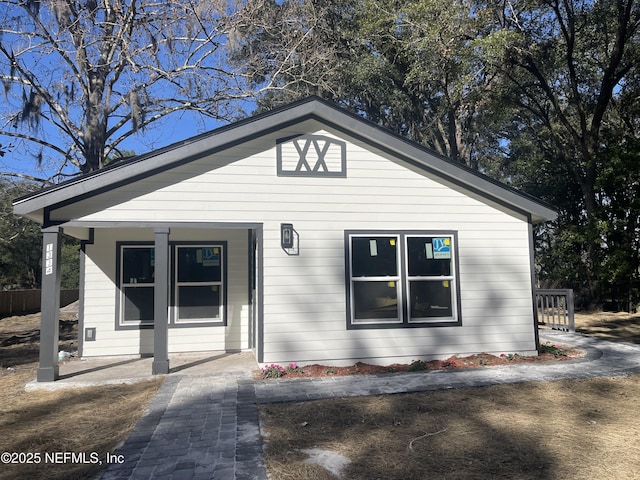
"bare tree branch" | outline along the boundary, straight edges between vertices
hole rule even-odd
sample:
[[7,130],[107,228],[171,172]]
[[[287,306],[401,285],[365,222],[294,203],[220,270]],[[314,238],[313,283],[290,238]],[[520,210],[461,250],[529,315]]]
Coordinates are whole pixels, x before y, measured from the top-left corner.
[[26,180],[35,182],[43,184],[47,184],[50,183],[49,179],[45,179],[40,177],[36,177],[31,175],[13,172],[6,172],[0,171],[0,177],[7,177],[18,178],[22,180]]
[[242,112],[235,101],[252,95],[244,76],[232,68],[220,47],[226,40],[229,18],[235,14],[228,11],[227,2],[180,0],[165,2],[150,0],[100,0],[94,3],[75,0],[58,0],[54,2],[39,2],[36,9],[30,0],[1,0],[0,27],[0,76],[7,101],[0,108],[0,134],[22,139],[37,148],[46,147],[45,155],[62,166],[70,162],[86,172],[101,168],[110,152],[126,139],[131,138],[161,118],[179,111],[189,111],[223,120]]

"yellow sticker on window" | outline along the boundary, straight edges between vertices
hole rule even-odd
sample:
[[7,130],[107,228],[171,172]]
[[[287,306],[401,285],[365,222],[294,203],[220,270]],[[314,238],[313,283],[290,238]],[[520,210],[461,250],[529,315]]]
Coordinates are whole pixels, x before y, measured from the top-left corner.
[[446,245],[450,245],[451,241],[450,243],[450,238],[445,238],[444,240],[444,244]]
[[446,281],[446,280],[442,282],[443,287],[445,288],[449,288],[449,281]]
[[213,251],[214,254],[219,254],[219,248],[214,248]]
[[395,246],[396,244],[396,239],[390,239],[390,244],[391,246]]
[[395,288],[395,281],[392,281],[388,282],[388,287],[393,288]]
[[218,286],[216,285],[212,285],[211,287],[211,291],[213,292],[217,292],[218,290]]

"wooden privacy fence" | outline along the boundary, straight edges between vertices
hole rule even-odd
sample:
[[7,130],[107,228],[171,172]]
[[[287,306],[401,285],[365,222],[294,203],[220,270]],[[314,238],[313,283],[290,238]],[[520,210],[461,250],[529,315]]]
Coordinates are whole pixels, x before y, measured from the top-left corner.
[[574,315],[574,295],[572,289],[541,289],[536,291],[536,296],[538,319],[538,325],[544,325],[553,329],[566,331],[575,332]]
[[[41,290],[37,289],[35,290],[22,290],[0,291],[0,316],[5,316],[29,312],[39,311],[41,306]],[[61,290],[61,296],[60,307],[65,306],[79,299],[79,289]]]

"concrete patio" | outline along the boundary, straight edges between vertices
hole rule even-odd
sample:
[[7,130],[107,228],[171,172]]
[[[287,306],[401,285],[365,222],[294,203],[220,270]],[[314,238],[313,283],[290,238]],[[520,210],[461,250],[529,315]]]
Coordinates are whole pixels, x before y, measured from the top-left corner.
[[[27,391],[42,389],[51,390],[70,388],[78,388],[114,384],[128,384],[152,379],[158,377],[151,374],[153,357],[125,356],[112,356],[81,359],[73,358],[60,362],[59,367],[60,378],[54,382],[30,382],[25,387]],[[252,352],[232,352],[215,351],[209,352],[169,354],[170,368],[169,376],[188,376],[249,374],[258,369],[258,365]]]

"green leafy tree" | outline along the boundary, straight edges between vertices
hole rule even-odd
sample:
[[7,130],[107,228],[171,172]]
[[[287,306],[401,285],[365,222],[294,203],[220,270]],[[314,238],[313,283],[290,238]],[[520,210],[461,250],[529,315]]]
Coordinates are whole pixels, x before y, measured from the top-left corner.
[[[640,3],[630,0],[604,2],[557,0],[537,0],[495,5],[494,15],[501,20],[486,38],[489,65],[505,79],[503,96],[513,104],[511,125],[508,129],[509,159],[519,165],[525,185],[535,183],[534,174],[546,181],[538,193],[562,209],[554,240],[548,246],[555,249],[558,263],[579,258],[573,265],[584,277],[589,296],[594,299],[600,296],[604,286],[623,275],[629,279],[638,275],[632,259],[621,252],[634,248],[638,231],[621,235],[626,226],[610,219],[614,203],[629,216],[637,215],[637,206],[627,197],[623,200],[611,189],[633,190],[634,164],[624,160],[637,145],[639,131],[637,78],[640,54]],[[620,269],[620,255],[626,258],[625,269]],[[622,174],[617,178],[611,175],[612,170]],[[529,152],[522,152],[522,145],[529,146]]]
[[265,0],[257,2],[247,2],[234,15],[229,28],[229,60],[242,74],[256,94],[257,110],[264,111],[310,95],[316,95],[336,101],[346,98],[344,91],[352,74],[350,61],[359,47],[352,36],[352,22],[359,0],[348,0],[341,2],[330,0]]
[[[369,119],[428,146],[445,155],[549,201],[559,209],[559,221],[539,228],[540,278],[552,284],[582,288],[586,302],[605,299],[615,284],[624,283],[630,287],[638,276],[636,255],[638,242],[637,205],[634,201],[637,141],[640,135],[640,37],[640,3],[631,0],[605,2],[562,0],[517,0],[510,2],[492,2],[428,0],[401,2],[386,0],[362,0],[345,3],[326,1],[320,2],[271,2],[268,8],[298,35],[281,28],[273,36],[263,28],[243,30],[237,43],[260,55],[245,55],[246,50],[236,50],[238,60],[245,60],[248,69],[260,65],[254,80],[279,87],[261,98],[265,107],[313,92],[337,101]],[[334,40],[323,57],[313,57],[314,42],[323,42],[333,36]],[[321,5],[329,21],[318,21],[312,7]],[[286,68],[301,65],[311,57],[313,69]]]
[[263,10],[254,17],[263,18],[266,24],[251,22],[251,27],[238,30],[234,60],[243,66],[258,90],[263,85],[273,86],[259,100],[263,110],[313,93],[338,102],[368,119],[428,146],[449,157],[473,168],[486,170],[495,164],[494,157],[501,153],[499,136],[491,135],[502,111],[491,109],[495,77],[487,74],[481,59],[477,57],[479,39],[486,26],[471,14],[476,5],[466,2],[444,2],[439,0],[400,2],[388,0],[354,0],[346,2],[326,1],[259,2]]
[[35,190],[39,186],[26,182],[11,182],[0,179],[0,289],[25,289],[38,288],[40,284],[41,272],[41,239],[40,228],[36,223],[24,218],[15,216],[12,212],[12,203],[13,199]]
[[77,240],[64,235],[61,250],[61,289],[79,289],[79,270],[80,244]]
[[[25,181],[11,181],[4,179],[0,179],[0,289],[40,289],[42,261],[42,237],[39,225],[33,221],[14,215],[12,211],[12,203],[15,198],[25,195],[38,189],[40,185]],[[63,289],[77,289],[79,284],[79,242],[72,238],[64,236],[61,251],[61,285]]]
[[[500,109],[494,108],[493,96],[497,80],[496,74],[486,69],[480,46],[486,26],[483,18],[474,14],[479,6],[473,2],[446,2],[439,0],[396,2],[385,0],[365,0],[360,18],[360,30],[366,37],[372,51],[361,63],[365,68],[357,78],[360,83],[358,90],[368,92],[367,111],[374,111],[382,123],[456,161],[477,170],[486,171],[492,164],[496,154],[500,154],[499,121],[503,120]],[[371,77],[369,66],[373,66],[374,77],[381,80],[373,85],[383,85],[386,79],[393,78],[392,82],[381,96],[376,89],[369,90],[368,82]],[[382,107],[372,107],[380,98],[389,99]]]
[[602,258],[598,265],[599,271],[597,276],[601,279],[601,296],[611,301],[613,307],[631,311],[640,299],[640,166],[640,141],[635,140],[632,144],[622,146],[613,143],[603,152],[601,161],[603,165],[596,182],[596,190],[601,200],[598,211],[598,227],[602,240],[601,244]]

